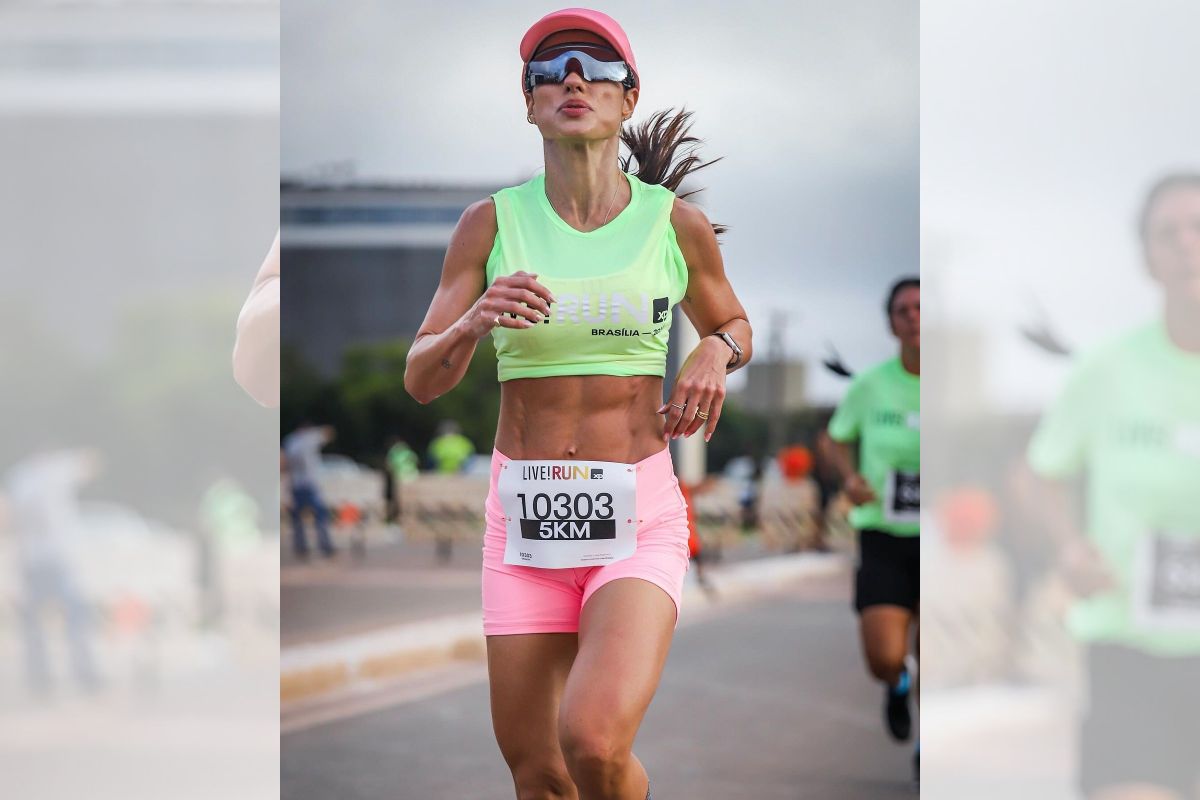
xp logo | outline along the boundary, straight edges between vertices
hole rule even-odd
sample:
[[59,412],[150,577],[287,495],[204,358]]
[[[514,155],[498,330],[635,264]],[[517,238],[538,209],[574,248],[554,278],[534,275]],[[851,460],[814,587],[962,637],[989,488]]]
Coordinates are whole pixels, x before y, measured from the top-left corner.
[[[585,293],[581,294],[561,292],[557,303],[551,305],[551,313],[543,318],[543,324],[563,324],[612,325],[626,327],[664,324],[669,313],[669,297],[651,298],[644,294],[628,294],[620,292],[602,293]],[[504,312],[513,318],[518,318],[516,312]]]
[[594,468],[590,470],[590,479],[595,480],[599,479],[603,479],[603,469],[596,469]]
[[652,324],[659,324],[665,322],[668,311],[668,298],[665,297],[653,299]]

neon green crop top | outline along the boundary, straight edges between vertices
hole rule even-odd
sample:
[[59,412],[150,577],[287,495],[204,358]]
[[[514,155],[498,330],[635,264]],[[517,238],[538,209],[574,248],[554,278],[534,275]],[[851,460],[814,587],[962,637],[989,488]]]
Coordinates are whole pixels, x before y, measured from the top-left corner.
[[632,191],[630,204],[605,226],[587,233],[572,228],[559,217],[546,197],[544,173],[526,183],[494,193],[498,230],[486,267],[488,286],[499,276],[522,270],[536,274],[557,300],[544,322],[528,329],[495,328],[492,335],[497,352],[499,380],[570,375],[664,376],[673,307],[683,298],[689,276],[670,220],[675,194],[660,186],[646,184],[627,174]]

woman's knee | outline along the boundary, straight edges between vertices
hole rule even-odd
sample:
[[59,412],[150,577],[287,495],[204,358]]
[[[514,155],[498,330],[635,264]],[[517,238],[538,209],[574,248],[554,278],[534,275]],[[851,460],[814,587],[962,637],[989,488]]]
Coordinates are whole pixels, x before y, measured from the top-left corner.
[[574,786],[564,764],[557,762],[531,758],[510,763],[510,766],[518,800],[558,800],[577,797]]
[[564,724],[560,726],[560,742],[565,760],[572,775],[588,777],[589,782],[603,781],[606,776],[618,777],[622,775],[630,753],[630,743],[613,729],[592,723]]

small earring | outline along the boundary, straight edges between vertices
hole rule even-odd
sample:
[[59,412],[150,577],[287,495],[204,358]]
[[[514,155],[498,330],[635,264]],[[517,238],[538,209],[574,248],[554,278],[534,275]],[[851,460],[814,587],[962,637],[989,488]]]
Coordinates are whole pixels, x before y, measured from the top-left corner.
[[533,118],[531,111],[527,116],[527,122],[530,124],[535,124],[535,122]]

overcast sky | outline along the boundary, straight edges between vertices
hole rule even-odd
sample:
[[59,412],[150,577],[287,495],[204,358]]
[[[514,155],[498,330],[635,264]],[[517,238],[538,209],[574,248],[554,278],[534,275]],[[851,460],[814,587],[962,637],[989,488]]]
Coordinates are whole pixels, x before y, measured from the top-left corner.
[[[788,311],[787,352],[796,357],[821,356],[826,341],[834,341],[850,364],[861,368],[894,352],[879,305],[891,280],[919,269],[918,3],[889,0],[778,3],[674,2],[622,2],[605,3],[602,9],[619,20],[631,39],[644,85],[634,123],[663,107],[685,105],[696,112],[694,132],[707,140],[706,155],[726,159],[697,178],[708,190],[698,198],[713,219],[730,225],[723,249],[728,273],[754,324],[759,348],[765,348],[771,311]],[[352,159],[361,178],[516,184],[542,165],[540,139],[524,119],[518,43],[527,26],[557,6],[541,2],[418,3],[377,0],[290,0],[282,5],[281,171],[294,174],[334,160]],[[811,392],[819,399],[837,399],[845,384],[814,369]]]
[[1114,0],[1014,0],[1001,4],[925,0],[921,12],[921,62],[922,224],[925,232],[924,287],[926,333],[938,318],[982,331],[987,402],[1003,408],[1038,408],[1057,393],[1069,363],[1035,351],[1018,336],[1017,327],[1033,318],[1035,305],[1043,305],[1063,339],[1081,351],[1158,315],[1163,297],[1143,268],[1134,222],[1150,182],[1171,169],[1200,170],[1200,103],[1196,102],[1197,53],[1194,34],[1200,27],[1200,4],[1187,0],[1150,0],[1141,4]]

